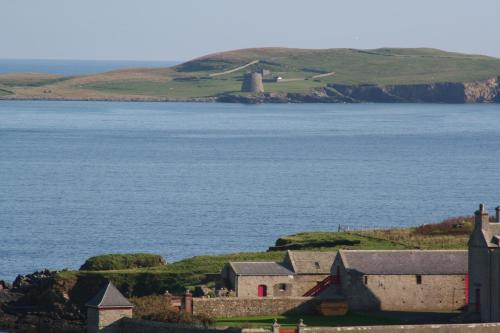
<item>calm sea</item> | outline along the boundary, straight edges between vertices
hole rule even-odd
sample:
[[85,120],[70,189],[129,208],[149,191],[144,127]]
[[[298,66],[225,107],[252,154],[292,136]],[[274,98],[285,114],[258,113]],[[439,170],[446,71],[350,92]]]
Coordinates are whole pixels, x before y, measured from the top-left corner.
[[69,75],[85,75],[126,68],[145,68],[170,67],[180,63],[175,61],[138,61],[116,60],[57,60],[35,59],[0,59],[0,74],[7,73],[30,72]]
[[500,203],[500,105],[369,105],[267,105],[79,102],[28,102],[0,101],[0,279],[13,279],[15,275],[47,267],[52,269],[77,268],[87,257],[101,253],[142,251],[162,254],[170,261],[194,255],[265,250],[278,236],[309,230],[336,230],[338,225],[400,227],[432,222],[451,216],[472,214],[480,201],[491,207]]

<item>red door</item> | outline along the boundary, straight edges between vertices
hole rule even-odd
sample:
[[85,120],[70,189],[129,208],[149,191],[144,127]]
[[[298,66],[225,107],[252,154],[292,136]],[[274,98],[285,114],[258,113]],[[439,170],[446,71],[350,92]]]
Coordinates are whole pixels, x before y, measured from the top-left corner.
[[266,297],[267,295],[267,286],[265,285],[259,285],[258,288],[258,297]]

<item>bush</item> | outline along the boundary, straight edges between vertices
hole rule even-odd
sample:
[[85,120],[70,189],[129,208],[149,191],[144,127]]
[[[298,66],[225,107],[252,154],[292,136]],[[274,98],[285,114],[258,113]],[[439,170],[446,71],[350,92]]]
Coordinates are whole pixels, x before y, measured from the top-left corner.
[[467,235],[471,233],[473,229],[474,217],[470,216],[460,216],[446,219],[439,223],[435,224],[427,224],[419,226],[415,228],[415,234],[420,235]]
[[80,270],[92,271],[96,271],[117,270],[139,268],[163,266],[167,263],[160,255],[141,253],[135,253],[133,254],[111,254],[96,256],[89,258],[85,262],[80,268]]
[[157,321],[190,325],[202,326],[206,328],[214,325],[215,321],[207,316],[195,315],[181,311],[179,311],[171,306],[171,300],[170,296],[162,295],[153,295],[149,296],[130,298],[131,302],[135,305],[134,312],[134,316],[141,319]]

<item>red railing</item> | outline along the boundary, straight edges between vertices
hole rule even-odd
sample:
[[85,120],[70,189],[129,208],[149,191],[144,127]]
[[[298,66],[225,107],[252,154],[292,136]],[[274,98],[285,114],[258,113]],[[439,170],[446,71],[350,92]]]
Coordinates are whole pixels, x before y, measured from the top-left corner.
[[340,283],[340,278],[336,275],[331,275],[326,278],[320,282],[315,286],[308,291],[302,296],[307,297],[309,297],[316,296],[322,292],[324,290],[331,285],[338,284]]

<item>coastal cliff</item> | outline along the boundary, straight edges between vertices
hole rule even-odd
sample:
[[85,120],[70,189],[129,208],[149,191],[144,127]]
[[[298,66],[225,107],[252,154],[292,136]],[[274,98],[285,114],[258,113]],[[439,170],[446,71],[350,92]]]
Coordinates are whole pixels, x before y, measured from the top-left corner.
[[338,84],[332,83],[323,88],[316,88],[307,93],[267,93],[251,95],[225,95],[218,97],[217,102],[223,102],[246,103],[250,104],[257,103],[360,103],[364,102],[375,103],[447,103],[452,104],[475,103],[500,103],[500,76],[486,80],[461,83],[450,82],[422,84],[406,84],[382,86],[366,84],[354,85]]

